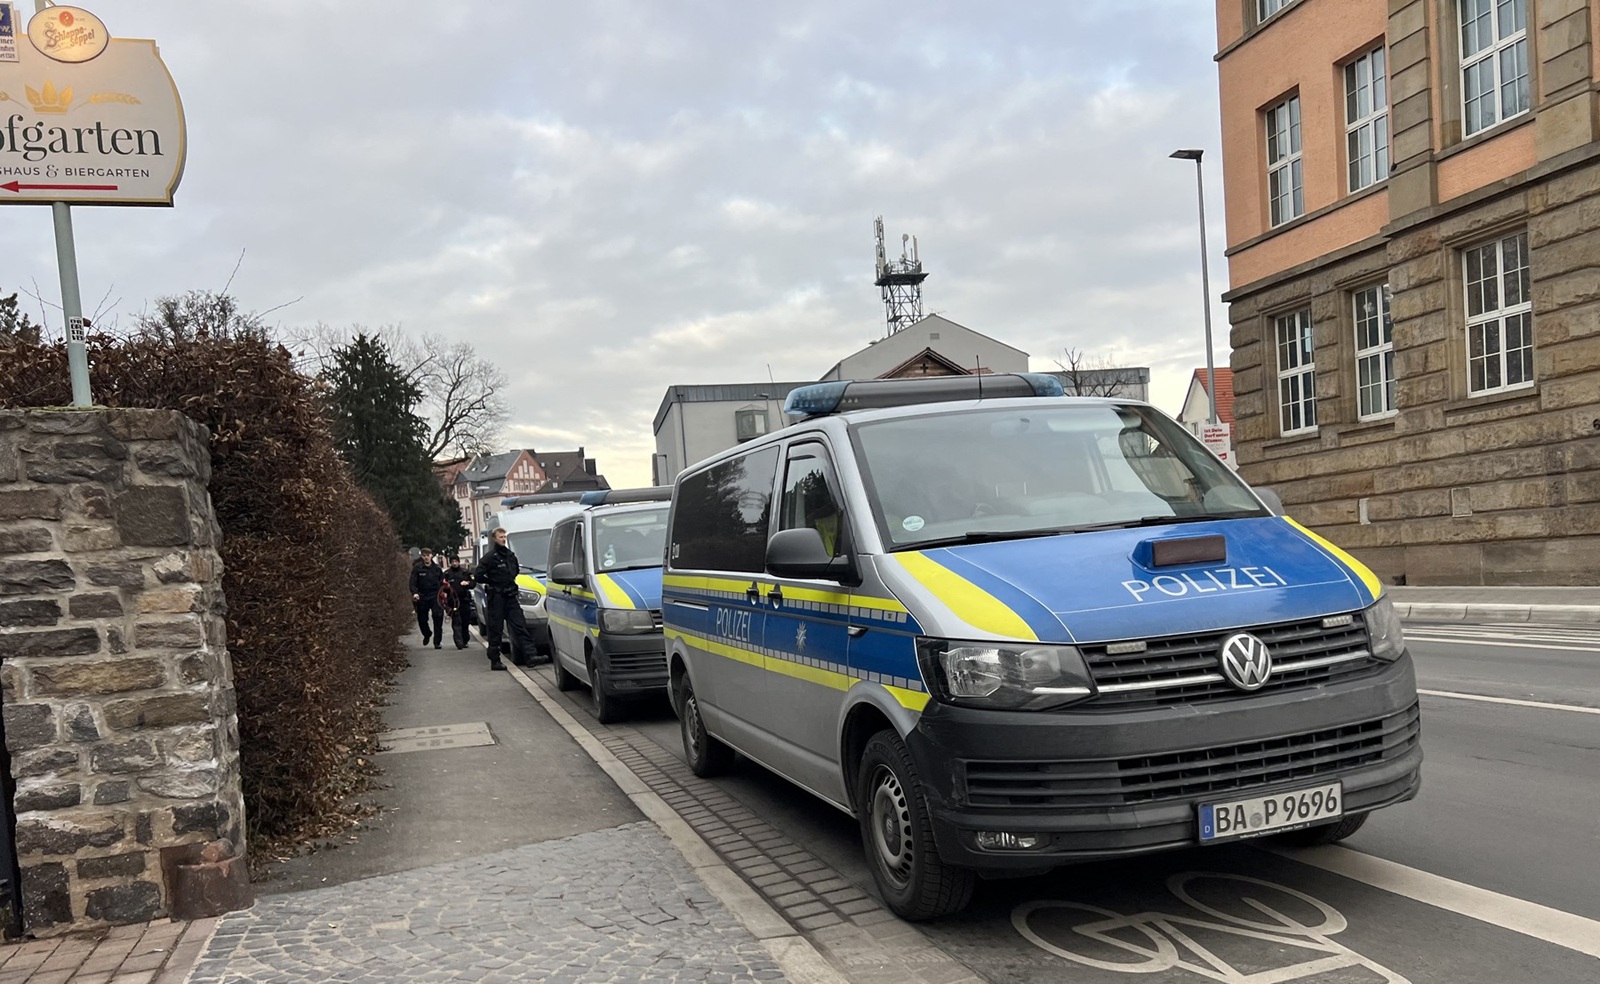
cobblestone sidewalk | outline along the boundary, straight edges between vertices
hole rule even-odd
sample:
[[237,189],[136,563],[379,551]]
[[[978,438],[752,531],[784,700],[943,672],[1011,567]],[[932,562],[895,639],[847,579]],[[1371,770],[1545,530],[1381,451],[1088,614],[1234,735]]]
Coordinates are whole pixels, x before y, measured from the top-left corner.
[[654,823],[637,823],[328,888],[264,897],[250,910],[224,916],[189,980],[191,984],[229,984],[277,982],[546,982],[550,984],[781,981],[785,978],[765,948],[706,889]]

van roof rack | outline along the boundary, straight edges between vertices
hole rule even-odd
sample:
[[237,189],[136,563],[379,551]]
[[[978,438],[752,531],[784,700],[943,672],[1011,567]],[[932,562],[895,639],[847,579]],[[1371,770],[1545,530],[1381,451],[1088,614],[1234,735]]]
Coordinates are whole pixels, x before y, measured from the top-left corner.
[[580,493],[580,503],[586,506],[655,501],[670,501],[672,494],[672,486],[659,486],[650,488],[598,490]]
[[507,497],[501,500],[502,508],[514,509],[519,506],[532,504],[562,502],[581,502],[582,498],[586,493],[580,492],[564,492],[521,495]]
[[789,393],[783,412],[791,416],[813,417],[864,409],[904,406],[937,402],[1028,397],[1064,397],[1064,390],[1060,380],[1048,374],[1030,373],[999,373],[897,380],[889,379],[826,382],[799,387]]

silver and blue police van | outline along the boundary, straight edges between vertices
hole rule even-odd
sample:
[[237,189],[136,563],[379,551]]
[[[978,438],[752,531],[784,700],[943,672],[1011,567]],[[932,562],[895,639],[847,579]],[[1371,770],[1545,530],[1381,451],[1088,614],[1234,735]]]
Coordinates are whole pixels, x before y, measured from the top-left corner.
[[550,540],[548,563],[550,587],[545,604],[551,628],[552,663],[558,688],[565,691],[588,685],[597,719],[606,725],[623,719],[629,701],[664,695],[667,683],[661,612],[661,580],[670,487],[597,491],[582,493],[582,510],[555,523]]
[[858,818],[870,867],[887,905],[906,919],[938,918],[968,904],[976,878],[1036,875],[1064,864],[1271,835],[1301,843],[1329,843],[1352,835],[1372,811],[1416,796],[1422,759],[1417,688],[1398,619],[1376,575],[1338,547],[1285,516],[1275,495],[1254,491],[1172,419],[1138,400],[1065,398],[1055,377],[1018,374],[914,380],[821,383],[792,391],[786,409],[799,422],[686,469],[675,484],[662,589],[666,652],[685,753],[697,775],[716,775],[740,753]]

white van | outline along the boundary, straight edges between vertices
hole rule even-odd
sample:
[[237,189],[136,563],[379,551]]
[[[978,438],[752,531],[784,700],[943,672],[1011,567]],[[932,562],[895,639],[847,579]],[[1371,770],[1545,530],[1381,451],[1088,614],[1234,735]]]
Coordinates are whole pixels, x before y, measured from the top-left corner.
[[[538,657],[551,655],[551,633],[544,599],[548,593],[546,564],[548,560],[551,531],[560,520],[583,511],[582,492],[512,496],[502,501],[502,510],[491,519],[488,529],[505,528],[508,545],[517,557],[522,570],[518,577],[519,603],[537,648],[537,653],[524,654],[511,651],[511,633],[503,635],[502,654],[508,653],[516,665],[529,665]],[[480,612],[487,612],[480,585],[476,592]]]

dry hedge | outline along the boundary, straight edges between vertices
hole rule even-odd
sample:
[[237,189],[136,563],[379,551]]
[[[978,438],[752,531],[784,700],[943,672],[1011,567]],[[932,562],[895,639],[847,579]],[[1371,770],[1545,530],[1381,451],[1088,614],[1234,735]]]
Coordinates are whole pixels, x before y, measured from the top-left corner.
[[[362,755],[371,753],[380,696],[406,662],[397,640],[411,615],[407,591],[408,563],[387,516],[353,479],[337,453],[312,381],[295,370],[290,354],[283,347],[256,337],[167,340],[92,336],[88,343],[92,394],[97,405],[176,409],[209,428],[212,465],[211,497],[221,530],[229,648],[237,696],[244,793],[252,848],[265,850],[339,827],[350,793],[362,787]],[[65,346],[0,342],[0,407],[64,406],[72,402]]]

